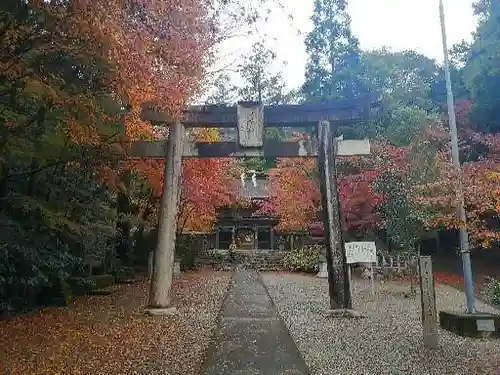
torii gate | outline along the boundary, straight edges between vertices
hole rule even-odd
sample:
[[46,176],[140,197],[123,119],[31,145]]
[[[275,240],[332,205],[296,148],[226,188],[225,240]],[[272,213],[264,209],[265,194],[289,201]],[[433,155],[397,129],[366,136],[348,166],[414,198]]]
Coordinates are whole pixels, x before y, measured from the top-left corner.
[[[235,106],[193,106],[184,111],[182,123],[174,121],[148,106],[143,107],[142,118],[153,123],[162,123],[171,126],[168,141],[142,141],[134,143],[132,149],[132,157],[166,158],[163,194],[161,205],[157,246],[155,252],[149,303],[149,307],[157,313],[169,309],[169,296],[172,280],[177,217],[183,157],[243,157],[247,156],[280,157],[317,157],[320,174],[320,187],[324,217],[324,227],[326,242],[330,305],[331,309],[344,311],[352,308],[349,280],[341,229],[340,209],[334,156],[365,155],[370,154],[370,145],[368,140],[346,140],[332,137],[339,123],[355,123],[369,119],[371,110],[377,102],[372,97],[348,101],[339,101],[317,104],[265,106],[257,102],[240,102]],[[237,128],[237,142],[193,143],[185,137],[185,128]],[[264,139],[264,127],[304,127],[316,129],[307,139],[293,142],[281,142]]]

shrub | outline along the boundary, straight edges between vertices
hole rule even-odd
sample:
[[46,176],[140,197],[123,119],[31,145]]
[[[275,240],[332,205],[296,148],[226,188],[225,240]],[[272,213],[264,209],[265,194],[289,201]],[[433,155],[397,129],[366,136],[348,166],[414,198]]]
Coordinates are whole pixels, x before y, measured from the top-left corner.
[[103,289],[112,286],[115,282],[115,277],[112,275],[104,274],[102,275],[95,275],[84,277],[70,277],[68,280],[69,286],[70,284],[72,290],[75,295],[82,295],[87,294],[94,291]]
[[39,296],[38,301],[40,305],[46,305],[65,306],[69,305],[72,301],[72,291],[71,287],[66,279],[61,278],[60,275],[56,274],[49,277],[50,283],[43,288]]
[[[66,304],[71,301],[71,292],[67,282],[70,275],[79,274],[83,268],[83,258],[88,255],[103,258],[105,254],[114,249],[114,223],[114,210],[108,204],[112,199],[99,195],[93,181],[90,185],[80,181],[71,181],[71,186],[78,186],[78,192],[71,190],[67,196],[69,184],[68,173],[61,173],[58,184],[45,185],[50,179],[37,178],[37,188],[33,195],[25,196],[18,193],[25,190],[22,186],[12,185],[13,190],[1,202],[2,209],[0,213],[0,257],[0,311],[9,314],[29,310],[39,305]],[[78,172],[72,177],[85,179],[85,174]],[[36,195],[46,188],[46,194]],[[103,195],[109,195],[104,189],[100,189]],[[56,172],[51,172],[54,177]]]
[[302,272],[313,273],[319,271],[319,264],[323,261],[325,254],[324,247],[317,245],[307,245],[309,246],[304,246],[298,249],[293,250],[285,255],[282,262],[284,267],[288,270],[294,272]]
[[113,275],[104,274],[102,275],[93,275],[86,278],[91,282],[93,286],[92,288],[93,290],[106,288],[111,286],[115,283],[115,279]]
[[185,234],[179,235],[178,233],[177,237],[176,250],[176,257],[179,258],[181,271],[194,270],[197,268],[197,259],[199,250],[202,248],[202,238],[197,235]]
[[86,294],[90,292],[94,286],[93,282],[85,277],[81,277],[74,276],[70,277],[69,277],[67,281],[70,286],[72,293],[77,296],[81,296]]
[[498,308],[500,308],[500,280],[499,280],[492,278],[488,278],[483,290],[482,294],[485,301],[487,303]]
[[9,311],[28,309],[40,304],[60,303],[50,299],[54,298],[62,302],[71,300],[64,282],[74,268],[78,266],[78,259],[69,252],[67,247],[59,241],[57,237],[51,235],[41,227],[31,228],[0,215],[0,227],[2,227],[2,237],[0,241],[0,310]]
[[115,281],[118,283],[126,282],[134,279],[135,278],[134,271],[132,267],[121,267],[116,270],[114,274],[115,278]]

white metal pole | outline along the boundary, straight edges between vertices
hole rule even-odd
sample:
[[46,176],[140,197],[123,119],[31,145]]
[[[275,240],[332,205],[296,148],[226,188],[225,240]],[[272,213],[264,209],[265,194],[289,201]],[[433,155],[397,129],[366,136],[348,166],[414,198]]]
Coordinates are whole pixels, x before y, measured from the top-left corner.
[[443,0],[439,0],[439,7],[441,28],[444,60],[444,64],[447,94],[447,99],[449,123],[452,147],[452,160],[456,171],[457,177],[455,184],[457,198],[457,211],[459,219],[462,223],[460,230],[460,245],[462,257],[465,290],[467,303],[467,313],[476,313],[475,302],[474,287],[470,254],[469,241],[466,223],[466,215],[464,203],[464,197],[461,176],[461,169],[459,157],[458,140],[454,103],[451,81],[448,51],[445,22]]

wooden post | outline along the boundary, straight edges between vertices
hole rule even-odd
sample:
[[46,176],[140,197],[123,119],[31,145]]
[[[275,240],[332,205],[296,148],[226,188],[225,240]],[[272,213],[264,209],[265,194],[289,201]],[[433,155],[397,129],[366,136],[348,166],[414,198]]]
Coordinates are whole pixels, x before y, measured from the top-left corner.
[[350,289],[349,292],[352,296],[353,293],[352,288],[352,273],[351,264],[347,264],[348,272],[348,280]]
[[256,226],[253,227],[254,231],[254,249],[258,250],[257,249],[259,248],[258,243],[258,234],[259,228]]
[[154,263],[154,252],[152,249],[148,254],[148,265],[147,274],[148,282],[151,282],[153,273]]
[[434,279],[432,269],[432,260],[431,256],[420,256],[419,260],[420,282],[421,296],[422,320],[424,345],[429,348],[436,349],[438,345],[437,313],[436,309],[435,288]]
[[375,298],[375,277],[374,266],[374,262],[371,262],[371,271],[370,269],[371,275],[370,274],[371,279],[371,283],[372,297]]
[[177,221],[180,181],[182,170],[182,154],[184,134],[184,128],[182,124],[177,123],[171,126],[169,138],[167,142],[167,155],[165,165],[163,192],[160,210],[157,245],[155,253],[153,271],[150,289],[149,302],[149,307],[155,309],[165,309],[169,307],[170,300],[169,295],[172,282],[175,242]]
[[332,135],[330,125],[328,121],[322,121],[319,125],[318,134],[319,132],[318,168],[320,172],[320,188],[322,200],[324,229],[326,242],[326,252],[328,275],[330,304],[331,310],[344,309],[352,309],[348,272],[341,229],[340,206],[338,192],[335,162],[336,148],[336,141]]

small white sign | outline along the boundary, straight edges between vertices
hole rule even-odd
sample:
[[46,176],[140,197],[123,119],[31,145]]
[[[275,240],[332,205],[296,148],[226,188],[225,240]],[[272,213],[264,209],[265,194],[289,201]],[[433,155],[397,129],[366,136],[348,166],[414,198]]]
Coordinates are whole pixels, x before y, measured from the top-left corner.
[[477,331],[484,332],[495,332],[495,323],[493,319],[478,319],[476,322],[477,327]]
[[369,155],[371,150],[370,149],[370,143],[368,139],[363,140],[342,140],[338,141],[337,146],[337,155],[340,156],[365,155]]
[[367,242],[346,242],[345,245],[346,260],[348,264],[361,263],[377,263],[376,247],[375,242]]

